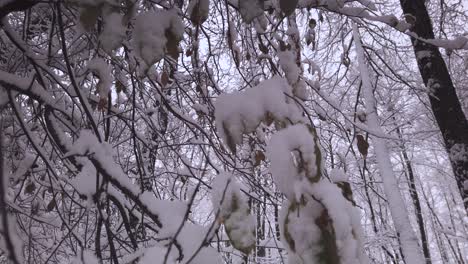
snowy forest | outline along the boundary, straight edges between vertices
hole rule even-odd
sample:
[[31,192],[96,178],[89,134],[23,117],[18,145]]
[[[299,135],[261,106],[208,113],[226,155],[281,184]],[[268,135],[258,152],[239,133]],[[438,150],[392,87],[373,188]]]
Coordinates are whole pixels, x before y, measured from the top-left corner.
[[468,0],[59,0],[0,0],[0,263],[153,264],[468,264]]

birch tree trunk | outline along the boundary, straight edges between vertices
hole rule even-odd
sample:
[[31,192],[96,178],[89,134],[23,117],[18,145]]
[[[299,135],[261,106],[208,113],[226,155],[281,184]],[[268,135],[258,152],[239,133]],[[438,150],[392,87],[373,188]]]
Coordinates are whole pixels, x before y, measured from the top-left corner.
[[[372,140],[377,162],[380,172],[382,178],[384,191],[388,201],[393,222],[401,244],[404,256],[405,262],[413,264],[423,264],[425,261],[417,238],[409,220],[409,214],[399,189],[397,180],[394,174],[387,146],[385,140],[374,135],[370,135]],[[364,52],[359,32],[357,26],[353,22],[353,34],[363,88],[363,93],[367,115],[367,126],[380,134],[384,133],[379,123],[379,119],[377,113],[377,104],[374,96],[370,78],[370,74],[365,62]]]
[[410,194],[411,198],[412,198],[415,209],[415,216],[418,224],[422,247],[424,256],[427,264],[432,264],[431,258],[428,240],[427,239],[427,235],[425,229],[423,216],[422,209],[419,196],[416,188],[415,177],[412,164],[410,160],[407,152],[406,147],[403,142],[402,132],[401,134],[400,127],[396,129],[398,136],[402,141],[400,148],[402,153],[406,176],[407,176]]
[[[445,145],[461,196],[464,202],[465,209],[468,211],[468,122],[464,114],[453,83],[446,65],[437,47],[415,39],[411,38],[419,69],[421,75],[425,85],[430,92],[429,99],[433,113],[443,137]],[[413,16],[416,20],[411,30],[420,37],[426,39],[434,39],[434,34],[432,24],[424,0],[399,0],[404,13]]]

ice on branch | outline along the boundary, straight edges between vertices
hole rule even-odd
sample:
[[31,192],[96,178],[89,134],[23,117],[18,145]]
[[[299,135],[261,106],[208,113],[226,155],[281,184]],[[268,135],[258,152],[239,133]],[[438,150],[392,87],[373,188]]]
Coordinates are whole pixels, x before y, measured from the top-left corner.
[[138,15],[135,22],[135,27],[133,32],[134,36],[134,47],[137,53],[146,63],[148,67],[162,59],[168,49],[173,48],[174,45],[178,46],[178,42],[182,39],[184,31],[184,26],[176,10],[157,10],[159,11],[146,12]]
[[212,187],[212,201],[215,212],[218,212],[218,221],[224,224],[228,237],[235,248],[246,254],[248,254],[255,246],[256,241],[255,236],[255,219],[249,213],[249,208],[243,193],[241,191],[239,186],[232,175],[225,173],[217,175]]
[[283,122],[289,119],[291,121],[297,121],[302,119],[300,112],[294,104],[288,102],[285,94],[291,94],[292,89],[285,79],[278,77],[274,77],[265,81],[254,87],[241,92],[234,92],[230,94],[224,94],[220,95],[215,103],[215,114],[217,130],[221,137],[232,150],[235,151],[235,146],[242,143],[242,135],[253,132],[262,121],[268,125],[275,121]]

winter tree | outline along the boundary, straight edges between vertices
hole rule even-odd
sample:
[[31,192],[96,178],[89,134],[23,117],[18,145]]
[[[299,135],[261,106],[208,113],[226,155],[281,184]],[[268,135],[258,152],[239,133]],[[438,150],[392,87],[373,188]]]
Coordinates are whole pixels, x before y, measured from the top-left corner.
[[2,263],[146,264],[267,263],[314,264],[396,263],[467,263],[468,250],[468,123],[466,117],[468,109],[468,36],[464,27],[468,21],[468,3],[460,1],[291,0],[0,0],[0,259]]

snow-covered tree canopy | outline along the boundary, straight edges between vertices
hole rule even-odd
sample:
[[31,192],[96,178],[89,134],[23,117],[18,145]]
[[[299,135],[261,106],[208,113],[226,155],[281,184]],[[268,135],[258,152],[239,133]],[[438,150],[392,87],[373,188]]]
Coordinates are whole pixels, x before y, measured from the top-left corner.
[[468,87],[468,5],[465,1],[287,0],[0,0],[0,263],[151,264],[286,263],[292,264],[443,263],[467,263],[468,247]]

